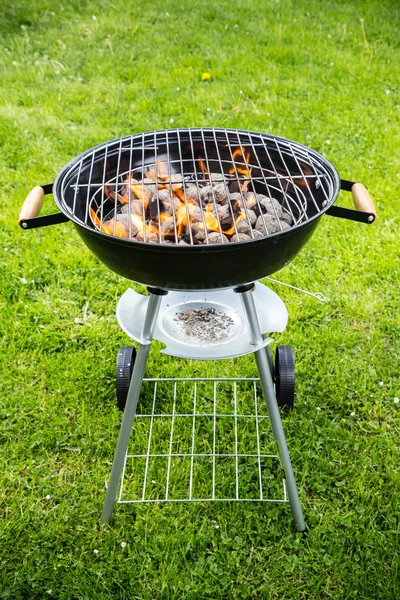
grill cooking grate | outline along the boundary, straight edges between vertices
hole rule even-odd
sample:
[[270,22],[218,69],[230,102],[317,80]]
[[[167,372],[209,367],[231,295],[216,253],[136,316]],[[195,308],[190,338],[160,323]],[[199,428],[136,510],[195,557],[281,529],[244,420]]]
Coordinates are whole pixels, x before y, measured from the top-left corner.
[[[325,209],[334,200],[335,178],[328,164],[317,154],[302,145],[283,139],[256,133],[219,129],[178,129],[144,133],[108,142],[89,151],[72,164],[63,182],[61,194],[64,207],[79,223],[115,236],[131,238],[133,234],[131,221],[125,235],[120,235],[117,217],[122,211],[121,195],[125,188],[128,215],[132,213],[132,204],[138,196],[146,197],[146,184],[142,181],[148,171],[153,171],[157,214],[154,218],[159,225],[162,220],[159,195],[161,187],[173,189],[182,184],[180,196],[189,224],[190,218],[186,186],[189,182],[197,188],[199,198],[205,185],[211,185],[217,175],[228,196],[234,193],[238,195],[242,220],[246,221],[249,228],[248,235],[254,240],[255,234],[247,200],[247,192],[253,192],[255,200],[254,210],[263,223],[263,237],[284,231],[288,223],[293,227],[305,222]],[[222,234],[226,231],[220,219],[215,189],[211,187],[210,205],[217,222],[215,230]],[[180,222],[172,209],[173,226],[167,241],[177,244],[180,240]],[[166,242],[160,226],[155,236],[149,236],[149,227],[143,226],[143,241]],[[272,205],[273,230],[260,201],[263,195]],[[205,236],[203,244],[209,244],[210,231],[206,219],[206,208],[201,204],[203,225]],[[237,216],[233,203],[229,202],[233,232],[238,235]],[[189,225],[184,242],[191,245],[198,244]],[[131,176],[142,182],[135,186],[136,194],[126,182]],[[146,222],[144,202],[142,218]],[[165,171],[161,176],[160,163]]]
[[165,379],[144,379],[140,402],[141,413],[135,416],[132,439],[126,456],[118,503],[209,501],[221,500],[279,502],[287,502],[286,489],[267,414],[258,379]]

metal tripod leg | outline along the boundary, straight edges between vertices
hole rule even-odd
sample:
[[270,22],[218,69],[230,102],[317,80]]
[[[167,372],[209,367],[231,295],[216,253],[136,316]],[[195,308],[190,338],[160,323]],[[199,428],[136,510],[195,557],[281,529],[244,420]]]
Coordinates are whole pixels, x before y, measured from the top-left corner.
[[[254,352],[254,353],[270,420],[272,430],[277,446],[282,465],[285,473],[287,489],[292,515],[298,530],[303,532],[308,530],[303,515],[292,467],[275,394],[273,382],[265,348]],[[237,289],[240,294],[253,345],[257,345],[262,342],[263,338],[261,333],[254,301],[252,294],[252,290],[243,290]]]
[[107,523],[110,521],[114,508],[118,487],[123,469],[126,454],[128,446],[132,427],[135,415],[145,369],[152,341],[154,328],[157,318],[162,298],[162,295],[150,294],[145,320],[144,321],[142,333],[142,341],[139,345],[132,374],[119,436],[103,509],[101,517],[101,523]]

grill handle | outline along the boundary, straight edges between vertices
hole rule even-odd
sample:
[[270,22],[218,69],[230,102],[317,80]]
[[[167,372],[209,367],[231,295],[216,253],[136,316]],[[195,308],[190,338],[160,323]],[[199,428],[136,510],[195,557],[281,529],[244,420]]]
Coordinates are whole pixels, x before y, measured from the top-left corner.
[[21,227],[21,223],[27,219],[30,219],[38,216],[43,204],[44,195],[44,189],[40,186],[35,186],[29,193],[24,202],[19,215],[19,224]]
[[53,184],[48,184],[43,186],[35,186],[29,193],[24,202],[20,212],[18,222],[21,228],[26,229],[35,228],[65,222],[69,220],[62,212],[52,214],[39,217],[39,214],[43,204],[44,196],[52,192]]
[[363,184],[359,183],[354,183],[351,189],[352,197],[355,208],[359,211],[372,214],[376,219],[376,209],[373,200],[371,196]]
[[374,222],[377,215],[375,206],[372,198],[363,184],[345,180],[341,180],[341,189],[352,193],[353,202],[356,210],[341,207],[332,205],[326,212],[326,214],[332,216],[370,224]]

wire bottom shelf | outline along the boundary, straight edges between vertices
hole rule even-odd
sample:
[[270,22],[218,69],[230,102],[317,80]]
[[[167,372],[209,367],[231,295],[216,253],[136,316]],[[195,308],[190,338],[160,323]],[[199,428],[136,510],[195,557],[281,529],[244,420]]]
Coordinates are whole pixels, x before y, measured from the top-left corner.
[[229,501],[288,502],[286,487],[258,378],[159,378],[155,379],[144,379],[130,442],[125,460],[117,502],[121,504],[151,502],[192,502]]

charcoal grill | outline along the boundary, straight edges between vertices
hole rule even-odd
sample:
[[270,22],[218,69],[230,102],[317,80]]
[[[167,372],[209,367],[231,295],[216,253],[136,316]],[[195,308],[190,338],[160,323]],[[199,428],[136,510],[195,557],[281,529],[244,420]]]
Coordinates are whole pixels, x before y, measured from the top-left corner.
[[[73,222],[83,240],[99,259],[115,272],[127,278],[147,285],[173,290],[228,288],[255,281],[280,269],[290,262],[313,233],[322,216],[327,214],[371,222],[376,218],[372,202],[363,185],[341,180],[333,166],[318,153],[300,144],[273,136],[242,131],[211,129],[177,130],[145,133],[118,139],[98,146],[80,155],[61,170],[53,185],[34,188],[20,216],[20,223],[23,228],[36,227],[69,220]],[[224,244],[193,245],[192,239],[187,246],[157,243],[145,243],[117,237],[114,227],[110,234],[100,230],[112,211],[117,214],[119,209],[118,195],[125,177],[132,173],[141,177],[147,170],[156,169],[158,160],[167,166],[169,176],[180,175],[189,177],[199,186],[208,176],[200,166],[205,163],[206,173],[221,173],[225,185],[243,197],[243,182],[249,181],[248,189],[278,201],[283,211],[293,219],[293,225],[288,229],[282,230],[282,220],[275,214],[280,230],[249,241]],[[55,215],[31,218],[38,214],[44,193],[51,193],[61,212]],[[333,206],[341,189],[351,189],[358,212]],[[116,192],[114,202],[106,195],[105,188]],[[91,216],[91,209],[99,220],[98,228]],[[157,183],[165,183],[157,176]],[[258,212],[263,215],[259,202]],[[249,212],[244,208],[246,220]]]
[[[139,344],[137,354],[132,347],[119,352],[117,376],[120,404],[124,414],[101,520],[108,523],[112,515],[119,485],[123,481],[129,455],[128,446],[143,380],[148,355],[153,338],[163,341],[167,354],[185,358],[218,359],[254,353],[279,459],[285,474],[285,499],[289,501],[297,528],[302,532],[306,529],[277,403],[291,405],[293,390],[293,361],[290,348],[279,347],[275,366],[269,348],[271,338],[265,334],[285,329],[287,310],[278,297],[256,282],[280,269],[293,259],[312,234],[324,214],[372,224],[376,216],[374,204],[365,187],[358,183],[340,179],[334,167],[318,153],[298,143],[279,137],[249,131],[199,128],[166,130],[137,134],[101,144],[75,158],[60,171],[53,184],[38,186],[30,192],[21,210],[19,221],[21,227],[27,229],[72,221],[84,242],[102,262],[118,274],[147,286],[149,297],[143,297],[130,290],[121,298],[117,312],[121,328]],[[184,307],[194,303],[203,307],[213,307],[232,317],[233,333],[222,340],[202,344],[186,338],[171,321]],[[170,209],[169,217],[172,224],[167,235],[163,234],[160,193],[164,189],[177,198],[178,212]],[[205,234],[199,239],[194,235],[188,196],[189,185],[198,192],[194,194],[199,217],[198,228]],[[229,235],[221,219],[214,184],[219,181],[221,194],[228,206]],[[60,212],[50,215],[39,216],[44,194],[52,194]],[[333,206],[341,189],[351,191],[356,210]],[[131,217],[142,201],[143,213],[140,226]],[[236,500],[240,500],[238,482],[238,450],[236,446]],[[193,459],[196,455],[193,446],[191,455],[190,496],[192,500]],[[239,221],[246,223],[247,238],[240,239]],[[260,473],[260,494],[263,501],[260,460],[262,455],[258,442],[257,454]],[[151,452],[148,448],[146,456],[146,479]],[[257,216],[258,234],[253,228],[254,218],[250,210]],[[203,198],[206,185],[208,189],[207,203]],[[196,401],[191,418],[196,419]],[[213,461],[213,494],[211,499],[215,500]],[[214,225],[210,231],[210,211]],[[215,449],[209,455],[215,462]],[[235,386],[235,422],[237,418]],[[153,405],[152,422],[156,416]],[[169,452],[168,481],[171,456]]]

